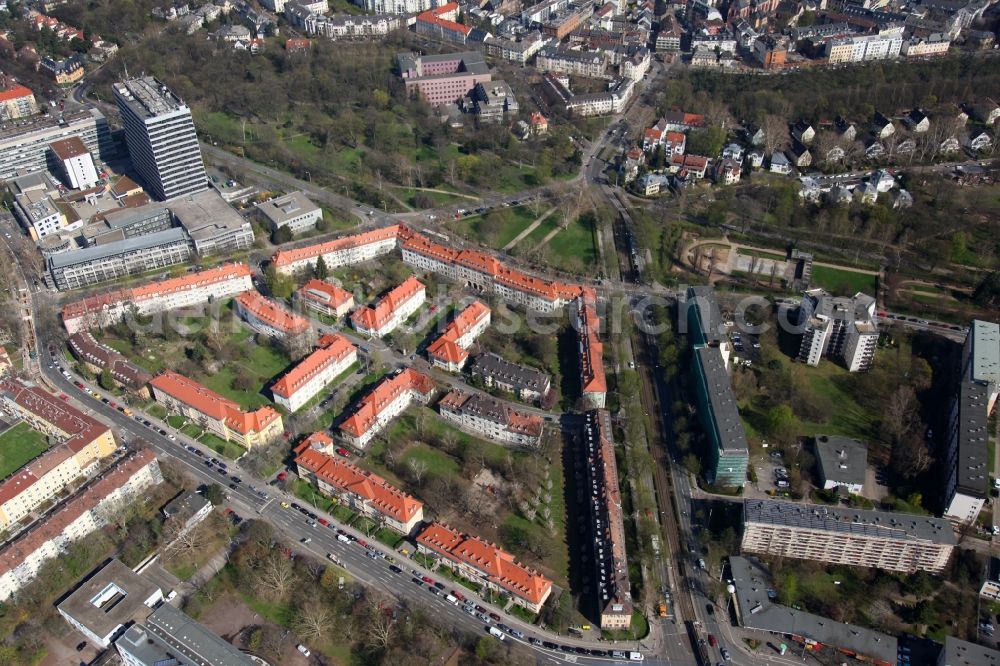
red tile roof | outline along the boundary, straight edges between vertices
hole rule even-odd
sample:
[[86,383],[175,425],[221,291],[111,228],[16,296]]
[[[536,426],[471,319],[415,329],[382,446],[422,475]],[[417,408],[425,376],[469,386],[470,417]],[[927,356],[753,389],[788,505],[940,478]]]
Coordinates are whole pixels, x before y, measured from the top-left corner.
[[19,469],[0,484],[0,505],[3,505],[26,490],[53,469],[75,455],[65,444],[59,444],[49,449]]
[[444,18],[441,16],[457,11],[459,7],[457,3],[451,2],[440,7],[426,11],[418,15],[416,21],[434,25],[449,31],[458,32],[468,35],[472,31],[471,27]]
[[88,511],[94,510],[103,501],[116,490],[121,487],[138,472],[156,459],[154,453],[148,449],[142,449],[121,461],[114,467],[76,496],[68,500],[46,517],[27,530],[21,533],[0,550],[0,576],[18,567],[42,546],[63,534],[67,527]]
[[320,348],[315,351],[304,359],[290,371],[276,381],[272,387],[272,392],[285,398],[289,398],[315,376],[330,366],[339,364],[352,354],[357,354],[354,346],[347,338],[337,335],[325,335],[320,341]]
[[150,385],[157,391],[161,391],[199,412],[217,421],[224,421],[227,427],[244,435],[253,432],[259,432],[270,426],[272,422],[281,417],[273,408],[265,406],[253,412],[243,412],[238,404],[216,393],[194,381],[170,370],[166,370],[151,381]]
[[0,91],[0,102],[4,102],[32,95],[34,91],[20,84],[16,83],[4,90]]
[[686,141],[686,135],[681,132],[670,131],[666,133],[666,142],[674,144],[684,144]]
[[79,137],[74,136],[52,142],[49,147],[61,160],[65,160],[82,155],[89,154],[89,151],[83,142]]
[[600,340],[598,333],[600,323],[592,299],[579,299],[577,306],[577,310],[579,322],[580,357],[582,380],[582,392],[587,393],[599,393],[608,391],[605,372],[603,364],[603,345]]
[[313,259],[321,255],[340,250],[358,247],[386,240],[390,238],[397,239],[401,237],[401,230],[405,228],[400,225],[393,225],[358,234],[343,237],[322,243],[291,250],[282,250],[275,253],[272,258],[273,264],[278,268],[301,261]]
[[422,502],[396,488],[379,476],[339,458],[307,446],[294,460],[297,464],[315,474],[317,478],[342,491],[350,492],[361,497],[369,502],[380,512],[401,523],[407,523],[422,510]]
[[309,329],[309,322],[304,318],[293,313],[285,307],[265,297],[256,291],[247,291],[237,296],[235,300],[241,307],[255,318],[285,334],[293,335],[305,332]]
[[425,290],[425,285],[411,275],[402,283],[393,289],[383,297],[373,306],[358,309],[351,315],[351,319],[357,328],[363,328],[369,330],[379,330],[393,317],[397,310],[411,299]]
[[325,281],[316,279],[309,279],[298,291],[299,296],[303,298],[320,304],[326,307],[334,309],[341,307],[345,304],[353,301],[353,295],[349,292],[337,286]]
[[231,263],[169,279],[155,282],[129,289],[111,291],[67,304],[62,308],[63,321],[92,314],[98,314],[108,306],[123,302],[137,303],[143,300],[169,295],[178,292],[194,289],[240,277],[249,277],[251,273],[249,266],[244,263]]
[[463,336],[491,314],[491,309],[481,302],[477,300],[462,310],[446,328],[443,333],[428,346],[427,351],[429,355],[451,363],[460,363],[469,357],[467,351],[456,342]]
[[64,401],[36,386],[16,377],[0,378],[0,392],[8,396],[19,406],[41,420],[67,434],[68,438],[65,443],[75,453],[80,452],[100,436],[108,432],[108,426],[80,411]]
[[451,560],[467,564],[484,573],[490,581],[533,604],[541,603],[551,589],[552,582],[537,572],[516,561],[511,554],[478,537],[463,534],[444,525],[432,523],[416,537],[417,542]]
[[427,395],[431,394],[434,390],[434,383],[431,378],[410,368],[406,368],[396,375],[381,382],[370,391],[357,405],[353,413],[340,425],[340,429],[356,437],[360,437],[375,425],[378,416],[384,408],[406,391],[414,391]]

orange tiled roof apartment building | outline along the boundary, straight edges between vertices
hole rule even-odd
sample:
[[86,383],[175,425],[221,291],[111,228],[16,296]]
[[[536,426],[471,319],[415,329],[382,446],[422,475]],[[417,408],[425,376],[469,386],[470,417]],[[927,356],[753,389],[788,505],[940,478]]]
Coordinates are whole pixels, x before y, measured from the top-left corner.
[[248,291],[237,296],[234,302],[238,314],[251,328],[267,336],[279,338],[298,335],[307,332],[310,327],[308,320],[293,313],[282,305],[265,297],[256,291]]
[[536,448],[540,443],[543,426],[542,417],[517,410],[502,401],[483,394],[471,394],[456,389],[447,394],[438,404],[441,416],[468,430],[485,436],[490,439],[516,446]]
[[155,454],[147,449],[136,452],[121,460],[85,489],[56,507],[29,529],[19,534],[0,548],[0,600],[6,600],[31,581],[45,562],[58,556],[71,543],[103,527],[107,510],[119,503],[136,497],[147,488],[163,481]]
[[351,321],[354,328],[364,335],[381,338],[394,330],[425,302],[426,292],[425,285],[415,278],[411,276],[384,296],[374,305],[356,310],[351,316]]
[[501,593],[510,594],[515,602],[534,613],[538,612],[552,591],[552,582],[537,572],[517,562],[511,554],[478,537],[462,534],[440,523],[431,523],[416,536],[419,551],[441,557],[443,562],[463,577]]
[[581,383],[582,397],[594,407],[604,408],[606,403],[607,384],[603,361],[603,345],[599,337],[598,331],[600,324],[593,301],[582,297],[577,299],[576,306],[578,329],[579,351],[579,359],[581,366]]
[[586,466],[586,481],[590,486],[590,508],[594,542],[594,559],[596,578],[597,606],[601,613],[600,628],[611,630],[629,629],[633,608],[626,554],[622,502],[617,471],[610,414],[604,409],[588,411],[584,428],[584,451]]
[[155,377],[150,383],[155,399],[170,410],[182,415],[226,441],[233,441],[249,450],[256,446],[265,444],[278,437],[283,432],[283,422],[279,413],[271,407],[262,407],[252,412],[244,412],[238,404],[175,372],[168,370]]
[[314,433],[296,448],[298,455],[295,460],[300,478],[309,481],[324,495],[338,499],[340,503],[404,535],[409,535],[423,521],[423,503],[394,487],[380,477],[333,455],[333,440],[324,433]]
[[459,44],[465,44],[472,28],[463,24],[458,23],[454,20],[458,17],[459,7],[458,3],[452,2],[424,12],[416,16],[415,30],[416,34]]
[[342,317],[354,307],[354,301],[353,294],[337,286],[325,281],[316,279],[310,279],[296,292],[296,296],[306,308],[331,317]]
[[468,359],[468,349],[476,338],[491,324],[491,310],[478,299],[465,308],[450,322],[441,335],[427,347],[427,354],[432,365],[454,372],[460,371]]
[[390,378],[384,379],[369,392],[356,406],[353,411],[340,425],[340,434],[348,443],[362,450],[377,433],[410,405],[414,399],[426,405],[434,393],[435,387],[431,378],[410,368],[406,368]]
[[400,234],[409,231],[397,224],[363,233],[343,237],[322,243],[291,250],[280,250],[273,255],[272,262],[279,273],[290,275],[311,267],[315,267],[318,257],[322,256],[327,267],[331,268],[363,262],[391,252],[396,248]]
[[198,272],[133,288],[113,291],[69,303],[62,310],[62,318],[67,331],[72,334],[95,327],[103,327],[121,321],[133,306],[139,314],[147,315],[157,312],[205,303],[211,299],[221,299],[236,295],[253,289],[250,267],[242,262],[224,265]]
[[599,324],[595,308],[596,294],[588,287],[539,278],[509,267],[498,259],[484,252],[472,250],[457,250],[434,242],[402,225],[396,225],[296,250],[279,252],[273,256],[279,271],[291,273],[313,264],[321,254],[328,266],[353,263],[391,252],[398,241],[404,262],[420,270],[438,273],[453,281],[486,295],[496,295],[512,303],[543,312],[550,312],[570,304],[577,298],[578,317],[583,325],[580,329],[581,354],[587,354],[581,361],[581,376],[584,395],[596,407],[603,407],[606,401],[606,381],[603,365],[603,348],[597,331]]
[[296,412],[311,400],[337,377],[347,370],[357,359],[357,350],[351,342],[342,336],[336,335],[325,335],[319,342],[319,347],[291,370],[275,382],[271,389],[275,402],[291,412]]

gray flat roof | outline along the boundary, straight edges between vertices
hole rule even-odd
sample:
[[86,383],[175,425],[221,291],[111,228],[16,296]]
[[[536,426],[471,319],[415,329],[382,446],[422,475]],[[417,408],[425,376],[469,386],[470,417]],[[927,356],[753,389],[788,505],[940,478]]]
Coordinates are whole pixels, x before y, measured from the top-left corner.
[[969,380],[979,382],[1000,384],[1000,324],[978,320],[973,320],[968,334],[971,345],[970,372]]
[[216,191],[210,189],[191,195],[187,195],[166,201],[166,204],[181,226],[185,228],[190,236],[196,240],[213,237],[219,234],[221,230],[239,229],[248,223]]
[[724,365],[721,352],[718,347],[703,346],[696,349],[695,352],[707,384],[707,392],[717,430],[719,431],[720,448],[725,451],[733,451],[748,452],[748,446],[745,430],[739,415],[737,403],[728,374]]
[[309,200],[303,192],[295,191],[257,205],[258,210],[265,215],[268,219],[277,224],[312,211],[319,210],[319,206]]
[[114,84],[115,90],[139,118],[148,118],[187,108],[185,104],[161,82],[150,76],[146,76]]
[[180,228],[169,229],[120,241],[53,255],[48,260],[50,268],[56,269],[105,258],[125,253],[186,240],[186,236],[184,230]]
[[697,309],[702,334],[709,343],[717,343],[725,337],[725,328],[723,319],[713,286],[692,286],[688,288],[687,299],[694,303],[688,303],[688,307],[694,305]]
[[140,576],[118,560],[112,560],[57,606],[59,611],[69,616],[98,636],[107,637],[117,628],[131,622],[144,620],[151,609],[144,604],[159,592],[159,587]]
[[955,544],[956,540],[951,524],[945,519],[920,515],[788,502],[773,500],[745,499],[744,504],[745,521],[749,522],[816,530],[837,532],[875,538],[889,538],[902,541],[927,541],[940,544]]
[[833,481],[843,485],[864,484],[867,462],[867,446],[859,440],[833,435],[817,435],[815,439],[817,458],[824,481]]
[[166,207],[161,204],[148,204],[148,205],[131,208],[112,209],[104,214],[108,229],[114,229],[124,227],[155,217],[171,212]]
[[202,666],[244,666],[254,664],[250,657],[241,652],[234,646],[179,610],[168,604],[163,604],[146,619],[146,627],[147,633],[181,654],[193,663]]
[[743,626],[753,629],[800,636],[811,639],[823,644],[845,649],[893,664],[897,661],[897,638],[855,625],[843,623],[821,616],[773,603],[768,597],[767,592],[770,587],[770,576],[766,569],[754,559],[732,555],[729,560],[740,620]]
[[943,651],[939,662],[940,666],[1000,666],[1000,651],[966,641],[950,636],[946,636]]
[[989,390],[987,386],[967,381],[962,381],[957,398],[959,412],[956,426],[958,430],[957,477],[958,487],[963,493],[985,498],[989,491],[989,475],[991,471],[988,466],[988,440],[989,436],[987,407]]

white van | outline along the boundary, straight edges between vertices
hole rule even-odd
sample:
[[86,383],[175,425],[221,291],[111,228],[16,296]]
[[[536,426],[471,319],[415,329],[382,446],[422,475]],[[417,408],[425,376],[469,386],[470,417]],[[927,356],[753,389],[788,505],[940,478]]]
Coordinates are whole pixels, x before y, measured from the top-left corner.
[[346,543],[350,543],[350,540],[346,535],[342,534],[338,534],[337,537],[338,541],[340,541]]
[[459,605],[459,602],[457,598],[450,594],[446,595],[446,601],[454,605]]
[[495,627],[490,626],[488,629],[490,634],[497,638],[498,640],[503,641],[505,640],[506,636],[503,632]]
[[629,653],[629,659],[632,661],[644,661],[644,656],[641,652],[631,651]]

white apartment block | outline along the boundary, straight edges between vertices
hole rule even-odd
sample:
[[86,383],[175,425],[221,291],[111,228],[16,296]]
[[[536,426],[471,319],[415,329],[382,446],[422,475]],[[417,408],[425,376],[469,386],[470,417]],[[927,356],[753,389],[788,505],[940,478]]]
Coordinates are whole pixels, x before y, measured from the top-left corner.
[[744,503],[744,531],[741,551],[853,566],[870,567],[907,573],[922,571],[939,574],[946,567],[956,543],[955,535],[950,523],[944,519],[924,516],[768,500],[746,499]]
[[830,40],[827,44],[826,49],[827,58],[830,64],[859,62],[895,58],[899,56],[903,42],[901,33],[889,32],[885,34],[850,37]]
[[354,0],[355,4],[365,9],[366,12],[376,14],[414,14],[423,12],[445,3],[434,0]]
[[121,321],[133,306],[142,316],[170,310],[198,305],[214,300],[224,299],[254,289],[248,264],[227,264],[163,281],[159,281],[126,290],[119,290],[91,297],[68,304],[62,310],[63,323],[70,335],[95,327],[104,327]]
[[87,189],[93,187],[99,180],[97,170],[89,150],[79,137],[72,137],[51,143],[50,148],[58,161],[62,172],[67,182],[72,189]]
[[878,337],[878,330],[874,298],[860,292],[849,298],[833,297],[822,289],[813,289],[806,292],[799,309],[799,324],[803,329],[798,360],[815,367],[823,356],[840,358],[851,372],[867,370],[873,363]]
[[293,250],[281,250],[274,254],[273,261],[277,271],[284,275],[291,275],[310,267],[314,267],[319,257],[322,256],[327,267],[331,268],[365,262],[389,253],[396,248],[400,231],[399,224],[363,233],[339,238],[334,240]]
[[163,478],[156,457],[150,450],[142,450],[124,459],[81,492],[55,508],[40,521],[8,542],[0,551],[0,599],[7,600],[34,578],[44,563],[59,556],[69,544],[105,526],[107,513],[122,503],[137,499],[145,489],[162,482]]
[[434,382],[427,376],[412,369],[407,368],[391,377],[385,379],[364,396],[352,412],[340,425],[340,435],[349,443],[359,449],[364,449],[371,440],[397,416],[407,409],[414,400],[426,405],[435,391]]
[[347,339],[333,334],[324,340],[325,344],[300,362],[297,366],[276,381],[272,388],[274,401],[293,414],[304,406],[357,361],[357,350]]
[[0,530],[6,530],[23,519],[43,503],[64,490],[72,483],[95,470],[99,463],[98,457],[93,458],[84,470],[79,461],[66,444],[60,444],[47,451],[18,470],[0,485]]
[[950,47],[951,41],[947,35],[942,33],[937,33],[925,38],[912,37],[902,43],[900,51],[901,55],[908,57],[929,57],[943,55],[947,54]]
[[546,47],[539,52],[536,59],[536,67],[539,71],[593,78],[604,78],[608,57],[602,52],[588,52]]
[[33,240],[37,241],[49,235],[83,226],[82,220],[70,225],[65,215],[56,205],[51,197],[39,190],[28,190],[22,193],[15,195],[13,211]]

